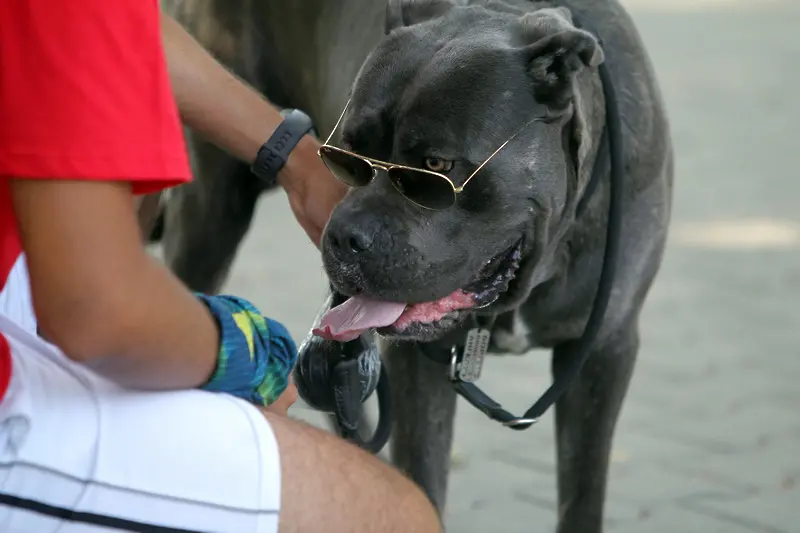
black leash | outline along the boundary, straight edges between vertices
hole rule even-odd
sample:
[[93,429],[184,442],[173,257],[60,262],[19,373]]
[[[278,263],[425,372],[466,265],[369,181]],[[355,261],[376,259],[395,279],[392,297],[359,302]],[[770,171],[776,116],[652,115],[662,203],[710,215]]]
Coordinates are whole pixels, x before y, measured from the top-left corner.
[[[514,430],[529,429],[567,391],[589,357],[605,316],[614,282],[619,254],[622,220],[624,169],[621,123],[617,99],[606,64],[602,62],[597,68],[605,98],[606,120],[591,177],[576,210],[576,217],[583,213],[603,174],[606,149],[610,166],[610,188],[603,264],[590,316],[579,340],[564,344],[566,363],[557,367],[553,382],[540,398],[520,417],[513,415],[474,384],[480,375],[484,357],[487,352],[495,317],[473,315],[474,327],[468,331],[463,347],[456,345],[447,352],[433,352],[423,344],[418,344],[420,351],[433,361],[447,365],[449,381],[458,394],[489,417]],[[311,406],[334,413],[338,430],[343,437],[374,453],[378,453],[388,442],[391,430],[392,407],[387,375],[381,363],[376,385],[364,385],[376,380],[363,365],[358,364],[368,343],[363,338],[341,344],[323,340],[329,344],[339,344],[341,357],[324,362],[325,371],[317,374],[302,370],[304,357],[310,360],[309,340],[302,346],[296,377],[300,394]],[[361,405],[376,387],[379,401],[379,423],[374,435],[368,440],[363,440],[357,430]],[[323,403],[308,401],[314,390],[326,390],[333,395],[334,402]],[[314,380],[319,387],[311,387]]]
[[[311,332],[300,346],[294,372],[294,379],[300,397],[313,409],[334,414],[335,428],[340,436],[375,454],[379,453],[389,440],[393,417],[388,377],[377,347],[363,335],[351,341],[345,342],[330,341],[316,336]],[[379,418],[376,430],[368,440],[362,439],[359,428],[363,403],[377,390]],[[325,312],[343,302],[345,298],[331,289],[314,322],[318,324]]]
[[338,364],[334,366],[334,390],[346,391],[350,394],[336,394],[336,400],[333,412],[339,435],[373,454],[378,454],[389,440],[392,427],[393,416],[388,377],[384,365],[381,365],[380,374],[376,388],[379,414],[378,424],[372,436],[367,440],[363,439],[359,431],[359,424],[362,407],[361,392],[361,372],[355,367],[358,361],[357,356],[347,358]]

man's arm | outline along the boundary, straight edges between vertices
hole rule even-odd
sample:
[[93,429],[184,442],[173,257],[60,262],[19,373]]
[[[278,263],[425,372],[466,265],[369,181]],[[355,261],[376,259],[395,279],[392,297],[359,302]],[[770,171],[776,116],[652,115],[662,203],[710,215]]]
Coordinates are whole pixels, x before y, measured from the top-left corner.
[[29,267],[34,306],[41,331],[46,338],[61,348],[67,356],[94,368],[117,382],[137,388],[158,389],[194,388],[205,382],[214,371],[219,350],[217,327],[207,309],[162,265],[143,250],[128,183],[16,179],[10,182],[13,204]]
[[71,2],[3,2],[0,17],[5,23],[0,38],[0,176],[10,191],[17,227],[27,258],[35,311],[43,334],[74,359],[93,366],[116,381],[133,387],[165,389],[194,387],[204,383],[215,369],[219,348],[217,328],[208,310],[166,269],[147,255],[141,243],[133,207],[132,188],[144,193],[189,180],[188,163],[178,115],[170,89],[162,47],[158,3],[154,0],[83,0],[79,9]]
[[[252,163],[260,147],[282,121],[279,111],[256,91],[221,65],[177,22],[163,12],[161,18],[162,35],[170,80],[182,121],[213,143],[245,162]],[[314,142],[310,138],[304,145],[311,148]]]
[[[192,37],[172,17],[162,14],[162,32],[170,79],[181,116],[185,124],[234,156],[251,164],[262,145],[280,125],[282,118],[278,110],[254,89],[225,69]],[[318,142],[310,136],[305,136],[294,149],[286,164],[278,175],[278,181],[288,195],[294,214],[315,244],[319,244],[322,231],[333,209],[347,191],[346,187],[332,176],[317,155]]]

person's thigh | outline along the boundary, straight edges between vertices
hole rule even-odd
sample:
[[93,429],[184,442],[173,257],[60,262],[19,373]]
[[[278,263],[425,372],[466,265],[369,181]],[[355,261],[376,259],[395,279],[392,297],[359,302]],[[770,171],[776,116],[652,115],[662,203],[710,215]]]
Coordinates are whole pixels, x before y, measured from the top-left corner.
[[434,507],[419,487],[403,474],[371,454],[331,434],[306,424],[267,413],[267,417],[276,436],[280,451],[283,474],[281,496],[280,533],[355,533],[368,532],[391,533],[441,533],[442,525]]
[[308,425],[259,410],[245,402],[229,396],[198,391],[162,392],[126,391],[65,358],[59,351],[0,316],[0,332],[5,332],[12,348],[15,363],[11,387],[0,405],[0,531],[7,533],[92,533],[126,531],[153,533],[186,532],[276,533],[280,521],[280,533],[336,533],[374,531],[385,533],[439,533],[442,528],[435,510],[419,488],[399,472],[373,456],[335,436]]
[[[198,391],[162,392],[125,391],[72,362],[44,342],[19,330],[6,334],[12,349],[14,371],[9,394],[0,406],[0,530],[6,532],[69,533],[106,531],[276,533],[281,489],[280,463],[276,440],[268,422],[256,408],[229,396]],[[14,329],[7,324],[0,324],[0,330]]]

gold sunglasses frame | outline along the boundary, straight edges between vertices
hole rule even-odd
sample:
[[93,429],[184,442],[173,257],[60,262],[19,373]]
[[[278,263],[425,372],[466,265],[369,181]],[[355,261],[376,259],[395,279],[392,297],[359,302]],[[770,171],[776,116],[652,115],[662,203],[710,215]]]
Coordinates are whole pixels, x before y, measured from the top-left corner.
[[452,201],[448,206],[440,208],[434,208],[421,204],[409,197],[390,179],[393,186],[402,196],[414,204],[422,208],[432,210],[442,210],[450,208],[456,203],[458,194],[462,192],[475,175],[498,153],[512,140],[528,126],[534,122],[546,122],[549,117],[538,116],[529,121],[503,143],[478,166],[467,178],[462,185],[456,186],[450,178],[444,174],[426,169],[395,164],[364,156],[329,144],[342,121],[351,102],[349,98],[347,103],[325,142],[318,148],[317,152],[324,165],[341,181],[352,187],[353,186],[338,177],[328,165],[323,154],[323,148],[347,155],[366,162],[371,167],[372,175],[369,181],[361,186],[367,186],[376,178],[378,169],[382,170],[388,174],[391,169],[404,169],[431,175],[445,180],[452,190]]

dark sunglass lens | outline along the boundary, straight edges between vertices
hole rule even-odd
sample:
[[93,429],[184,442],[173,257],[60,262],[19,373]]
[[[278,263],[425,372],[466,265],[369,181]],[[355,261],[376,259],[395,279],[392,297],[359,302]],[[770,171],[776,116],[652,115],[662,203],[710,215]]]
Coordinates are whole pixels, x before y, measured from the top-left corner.
[[396,189],[404,196],[413,202],[430,209],[445,209],[453,205],[455,201],[455,193],[450,183],[442,177],[424,172],[400,168],[391,168],[388,175]]
[[370,183],[373,177],[373,170],[370,164],[366,161],[355,156],[333,149],[323,146],[320,150],[320,154],[323,162],[336,177],[345,183],[353,187],[359,187],[364,186]]

